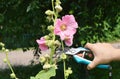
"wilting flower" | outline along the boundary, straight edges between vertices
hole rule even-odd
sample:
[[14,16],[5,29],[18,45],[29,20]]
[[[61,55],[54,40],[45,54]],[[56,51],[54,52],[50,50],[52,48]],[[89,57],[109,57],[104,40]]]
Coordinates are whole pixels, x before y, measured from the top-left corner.
[[40,49],[43,50],[43,51],[48,49],[48,46],[46,44],[46,39],[45,41],[44,37],[42,37],[38,40],[36,40],[38,44]]

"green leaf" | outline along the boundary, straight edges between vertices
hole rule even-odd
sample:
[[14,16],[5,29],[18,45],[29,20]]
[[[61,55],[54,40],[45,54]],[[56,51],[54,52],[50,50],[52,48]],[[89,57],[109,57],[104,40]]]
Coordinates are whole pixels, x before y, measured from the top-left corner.
[[31,10],[31,6],[29,5],[27,8],[26,12],[29,12]]
[[49,78],[56,75],[56,72],[54,67],[53,67],[47,70],[42,70],[37,74],[35,78],[38,79],[51,79]]
[[4,21],[4,15],[0,13],[0,23]]
[[37,79],[35,77],[31,76],[30,79]]

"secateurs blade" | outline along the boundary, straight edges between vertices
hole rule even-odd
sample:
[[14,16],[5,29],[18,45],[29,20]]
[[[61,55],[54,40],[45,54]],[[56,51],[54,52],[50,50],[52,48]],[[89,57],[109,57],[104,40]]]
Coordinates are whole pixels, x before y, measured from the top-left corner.
[[[71,48],[66,50],[65,53],[65,54],[70,55],[72,55],[74,59],[75,59],[77,63],[82,63],[87,65],[91,63],[91,62],[93,62],[86,57],[90,57],[90,55],[93,59],[94,55],[91,53],[93,52],[89,50],[89,49],[81,47],[77,47],[79,48]],[[101,64],[96,67],[104,69],[109,69],[110,67],[110,65],[107,65]],[[81,53],[81,57],[80,55]]]

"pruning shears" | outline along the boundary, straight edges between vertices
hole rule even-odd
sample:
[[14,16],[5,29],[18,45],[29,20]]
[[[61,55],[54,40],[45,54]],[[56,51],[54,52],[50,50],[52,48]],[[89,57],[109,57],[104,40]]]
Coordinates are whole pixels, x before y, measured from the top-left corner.
[[[89,49],[83,47],[79,47],[77,48],[71,48],[65,51],[65,54],[70,55],[74,56],[73,57],[76,61],[78,63],[86,64],[87,65],[91,63],[92,61],[86,58],[87,55],[92,54],[93,57],[92,51]],[[104,64],[101,64],[96,67],[104,69],[108,69],[112,66]],[[79,56],[79,54],[82,54],[82,56]]]

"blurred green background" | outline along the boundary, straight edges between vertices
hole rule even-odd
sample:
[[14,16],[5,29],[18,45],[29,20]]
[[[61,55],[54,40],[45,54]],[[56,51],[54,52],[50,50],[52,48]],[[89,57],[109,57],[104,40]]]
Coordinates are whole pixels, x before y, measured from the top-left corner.
[[[36,44],[35,40],[46,34],[47,34],[48,31],[46,31],[47,25],[51,24],[46,19],[46,15],[44,14],[47,9],[51,9],[51,0],[7,0],[0,0],[0,41],[4,42],[7,46],[7,48],[11,48],[26,47],[32,47],[36,45]],[[75,36],[74,42],[74,46],[80,45],[84,45],[87,42],[93,42],[112,41],[116,39],[120,38],[120,30],[119,32],[120,26],[120,5],[119,7],[120,0],[73,0],[61,0],[62,4],[63,10],[60,14],[60,17],[67,14],[72,14],[75,16],[77,23],[78,21],[79,27],[77,33]]]
[[[50,23],[46,19],[46,15],[44,14],[47,9],[51,9],[51,0],[0,0],[0,41],[1,41],[6,44],[6,47],[10,49],[36,47],[37,45],[35,40],[46,34],[47,34],[46,28]],[[75,36],[74,41],[74,45],[72,46],[76,47],[81,45],[82,46],[87,42],[95,43],[96,42],[108,42],[118,40],[120,37],[120,0],[61,0],[62,4],[63,10],[60,14],[60,17],[67,14],[73,14],[75,17],[79,25],[79,27]],[[39,70],[39,65],[37,66],[23,67],[15,67],[15,72],[16,70],[18,77],[19,75],[21,79],[29,79],[30,74],[31,75],[35,75]],[[79,65],[73,61],[74,62],[67,64],[75,67],[73,76],[72,74],[69,79],[83,79],[87,78],[84,66],[83,65]],[[108,74],[107,70],[95,69],[91,71],[89,71],[89,78],[92,79],[108,79]],[[120,79],[120,67],[119,62],[115,62],[117,63],[111,63],[113,67],[113,75],[114,75],[113,79]],[[0,79],[9,79],[9,70],[4,70],[6,71],[1,70],[3,71],[0,71]],[[61,76],[63,74],[58,73],[56,78],[54,79],[62,79]],[[61,72],[63,71],[61,70],[57,70]]]

